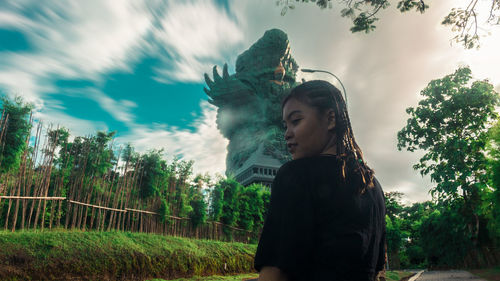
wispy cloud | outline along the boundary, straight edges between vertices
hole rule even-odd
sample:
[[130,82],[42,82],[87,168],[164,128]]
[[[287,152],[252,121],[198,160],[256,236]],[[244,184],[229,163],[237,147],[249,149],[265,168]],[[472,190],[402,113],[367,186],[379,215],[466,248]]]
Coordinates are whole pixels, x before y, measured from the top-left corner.
[[106,111],[112,115],[116,120],[124,123],[128,126],[135,126],[135,116],[132,112],[133,107],[134,108],[138,106],[135,102],[128,100],[116,100],[111,98],[104,93],[103,92],[92,89],[85,91],[88,98],[92,99],[100,105],[102,109]]
[[41,121],[46,129],[50,125],[55,127],[59,126],[64,127],[69,129],[72,137],[77,136],[84,136],[93,134],[97,131],[109,131],[110,129],[105,122],[99,121],[98,122],[85,120],[73,117],[58,110],[50,109],[48,110],[40,111],[35,114],[35,118],[37,122]]
[[[4,56],[4,60],[17,68],[28,69],[30,65],[23,66],[16,63],[21,57],[37,66],[34,72],[38,74],[50,74],[65,77],[94,77],[112,69],[128,69],[127,63],[136,58],[140,53],[140,47],[143,43],[143,38],[151,27],[151,16],[140,2],[130,1],[121,1],[119,5],[114,1],[68,1],[64,2],[48,1],[42,3],[38,1],[11,1],[4,4],[4,12],[0,14],[0,27],[17,29],[23,33],[34,48],[33,52],[21,54],[17,56]],[[42,63],[37,62],[42,59]]]
[[158,69],[157,79],[164,82],[183,81],[202,81],[204,72],[208,72],[213,65],[221,64],[231,57],[237,55],[236,49],[240,46],[244,38],[244,33],[234,18],[231,18],[229,14],[212,0],[203,0],[201,1],[170,1],[166,7],[157,27],[154,31],[154,37],[160,46],[168,55],[163,58],[164,65]]
[[[107,72],[119,70],[126,71],[130,69],[130,64],[139,58],[146,45],[144,38],[151,28],[152,17],[142,1],[67,1],[63,2],[51,1],[8,1],[3,3],[0,15],[0,27],[19,31],[25,36],[32,47],[30,50],[18,53],[5,53],[0,56],[0,86],[10,94],[20,94],[27,100],[35,103],[37,110],[45,110],[48,101],[44,95],[59,91],[54,85],[55,79],[88,79],[99,81],[105,80]],[[113,106],[109,98],[93,95],[98,102],[102,102],[102,108],[109,109],[111,114],[122,120],[130,121],[131,116],[125,116]],[[66,117],[59,120],[74,120],[76,119],[61,112],[51,111],[53,115]],[[51,118],[44,111],[41,115]]]
[[202,115],[191,125],[197,129],[192,131],[169,127],[165,125],[158,125],[152,128],[141,125],[137,125],[126,135],[116,139],[117,143],[123,144],[131,142],[138,151],[143,152],[153,148],[164,148],[168,159],[178,155],[185,160],[194,160],[194,173],[201,173],[209,172],[211,174],[219,173],[224,175],[225,165],[226,149],[228,142],[219,132],[216,126],[216,108],[205,101],[201,101]]

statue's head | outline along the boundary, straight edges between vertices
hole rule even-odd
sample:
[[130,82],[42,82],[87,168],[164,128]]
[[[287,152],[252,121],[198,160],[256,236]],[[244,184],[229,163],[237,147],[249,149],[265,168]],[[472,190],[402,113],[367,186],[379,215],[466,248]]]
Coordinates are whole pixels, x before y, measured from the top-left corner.
[[294,82],[298,66],[294,59],[291,57],[289,41],[286,33],[278,29],[272,29],[265,32],[263,36],[247,50],[238,56],[236,63],[236,72],[238,75],[249,76],[255,76],[268,80],[275,81]]

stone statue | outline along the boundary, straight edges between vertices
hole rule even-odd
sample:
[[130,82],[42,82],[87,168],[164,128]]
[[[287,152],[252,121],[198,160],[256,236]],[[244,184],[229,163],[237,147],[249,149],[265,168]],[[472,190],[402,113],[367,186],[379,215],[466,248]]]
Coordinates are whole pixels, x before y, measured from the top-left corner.
[[291,56],[289,42],[286,33],[276,28],[265,32],[264,36],[255,43],[247,50],[238,56],[236,63],[236,73],[229,76],[227,64],[223,65],[222,78],[217,71],[217,65],[213,69],[213,82],[206,73],[205,78],[208,88],[204,88],[210,103],[218,107],[217,118],[217,126],[223,136],[229,139],[228,152],[226,160],[226,175],[234,175],[235,171],[240,168],[253,152],[257,151],[261,144],[264,148],[263,153],[277,159],[282,163],[290,159],[286,150],[286,145],[283,137],[284,131],[281,119],[281,100],[289,89],[295,86],[296,73],[299,67]]

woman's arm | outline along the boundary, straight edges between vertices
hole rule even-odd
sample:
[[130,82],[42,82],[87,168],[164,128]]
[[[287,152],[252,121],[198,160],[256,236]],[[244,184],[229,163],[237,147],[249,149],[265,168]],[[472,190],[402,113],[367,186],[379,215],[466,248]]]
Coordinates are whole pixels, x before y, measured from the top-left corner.
[[260,270],[258,281],[286,281],[287,279],[285,275],[278,267],[266,266]]
[[254,268],[261,273],[259,280],[269,281],[270,280],[308,279],[301,276],[306,274],[304,266],[309,263],[315,245],[314,234],[315,227],[314,212],[314,205],[311,192],[302,182],[301,178],[297,176],[298,173],[290,168],[285,163],[280,169],[274,181],[271,193],[270,206],[264,224],[257,249],[254,261]]

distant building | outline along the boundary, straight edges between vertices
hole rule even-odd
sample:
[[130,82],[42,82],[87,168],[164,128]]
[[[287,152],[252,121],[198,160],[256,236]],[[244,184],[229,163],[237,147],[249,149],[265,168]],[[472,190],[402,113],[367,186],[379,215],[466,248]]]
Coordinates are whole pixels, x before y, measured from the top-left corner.
[[282,165],[280,161],[271,156],[263,154],[263,144],[261,144],[257,150],[246,160],[240,168],[236,170],[235,179],[244,186],[247,186],[256,183],[262,184],[270,187],[276,175],[278,170]]

